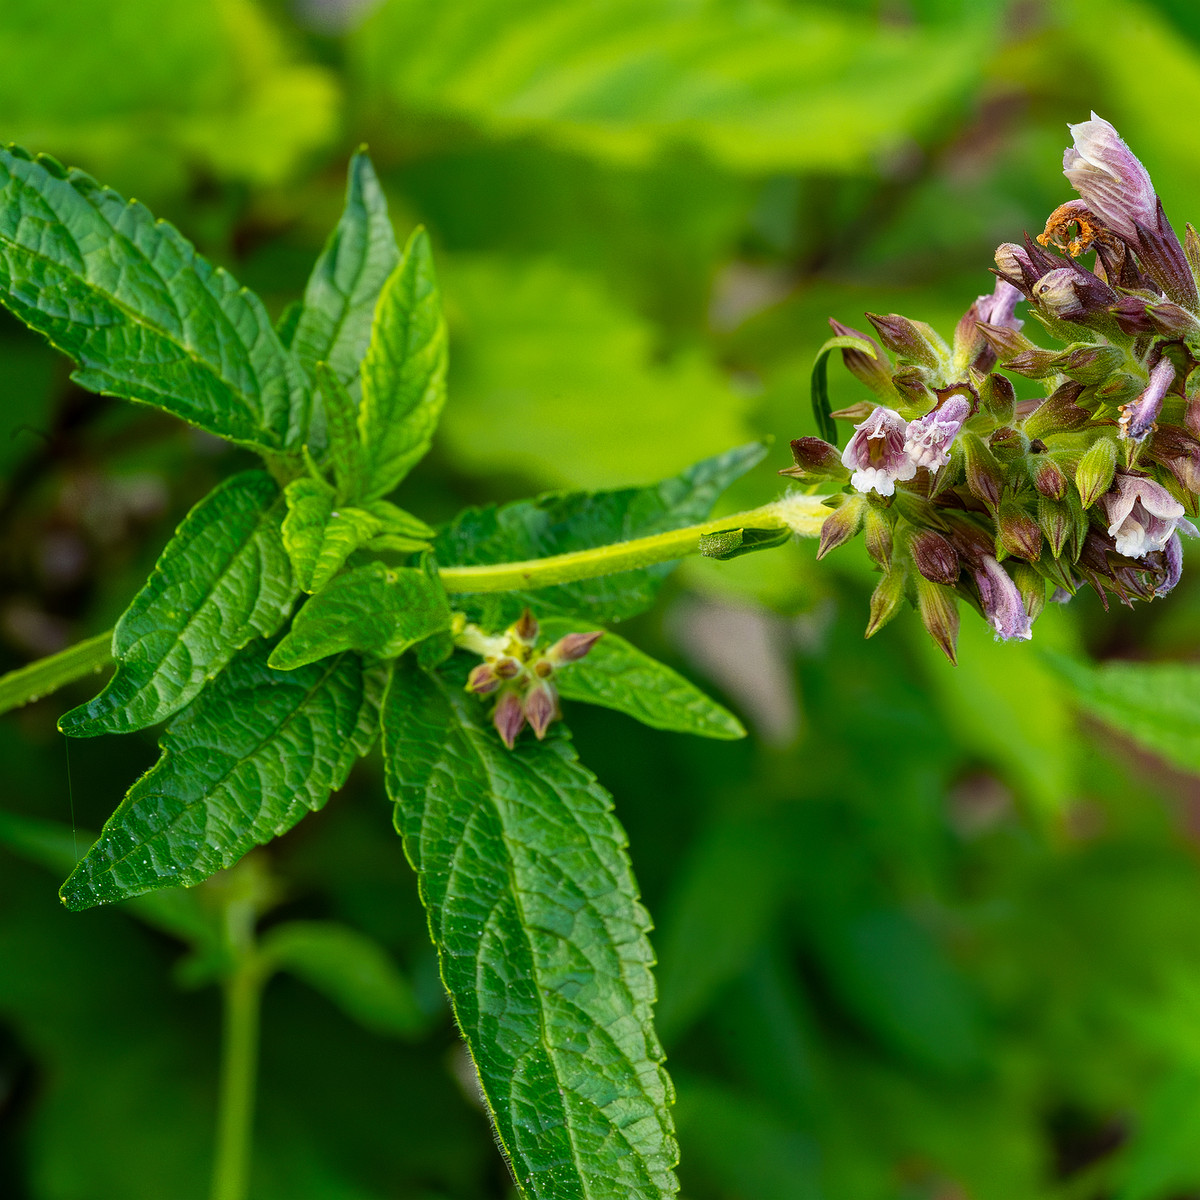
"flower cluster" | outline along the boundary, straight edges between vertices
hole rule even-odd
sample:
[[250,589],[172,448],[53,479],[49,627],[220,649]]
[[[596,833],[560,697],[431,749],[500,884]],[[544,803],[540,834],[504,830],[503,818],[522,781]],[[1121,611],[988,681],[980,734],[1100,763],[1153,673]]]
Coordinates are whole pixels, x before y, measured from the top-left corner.
[[[1064,173],[1080,196],[1052,212],[1041,235],[997,249],[994,292],[977,298],[959,322],[950,345],[927,325],[899,315],[867,314],[879,340],[831,320],[836,335],[858,341],[841,352],[847,367],[875,397],[832,416],[857,423],[844,451],[815,437],[792,442],[795,465],[782,472],[803,479],[844,483],[822,528],[819,556],[862,532],[882,578],[873,595],[867,637],[889,620],[907,597],[935,640],[954,661],[960,598],[981,612],[1000,639],[1027,639],[1048,597],[1065,602],[1084,584],[1128,604],[1166,594],[1181,577],[1181,531],[1193,536],[1200,491],[1200,372],[1200,326],[1200,239],[1189,225],[1184,245],[1170,226],[1146,170],[1108,122],[1094,116],[1071,128],[1074,144],[1064,154]],[[1062,345],[1044,349],[1027,335],[1015,309],[1023,301],[1039,328]],[[1038,381],[1042,396],[1019,400],[1010,375]]]
[[527,722],[539,740],[543,738],[549,725],[561,716],[558,694],[553,682],[556,672],[585,657],[604,631],[593,631],[567,634],[545,650],[538,648],[540,625],[527,608],[517,621],[500,634],[487,634],[458,613],[453,630],[455,644],[482,657],[483,661],[470,672],[465,689],[477,695],[496,697],[491,719],[506,746],[511,749]]

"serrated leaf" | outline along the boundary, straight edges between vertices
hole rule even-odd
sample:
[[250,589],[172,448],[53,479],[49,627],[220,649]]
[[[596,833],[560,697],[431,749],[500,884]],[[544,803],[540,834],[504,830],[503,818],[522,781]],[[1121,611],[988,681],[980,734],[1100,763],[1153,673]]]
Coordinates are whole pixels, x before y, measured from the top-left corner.
[[283,506],[278,488],[267,473],[253,470],[227,480],[196,505],[168,544],[149,579],[118,622],[112,638],[117,671],[99,696],[62,716],[58,727],[69,736],[81,737],[138,730],[167,719],[190,702],[248,641],[273,635],[288,616],[298,594],[279,535]]
[[293,672],[276,672],[266,665],[270,646],[262,641],[246,649],[165,732],[160,760],[131,789],[60,891],[65,905],[74,911],[131,897],[162,886],[193,885],[237,860],[254,845],[263,844],[294,826],[308,812],[321,808],[332,792],[343,784],[353,763],[373,745],[386,669],[365,669],[358,656],[349,652]]
[[359,386],[359,368],[369,346],[377,302],[385,283],[401,259],[387,210],[386,199],[369,157],[361,150],[350,161],[344,210],[309,277],[292,344],[298,358],[312,372],[320,361],[327,362],[341,384],[356,394]]
[[[722,491],[762,459],[767,449],[755,442],[701,462],[673,478],[648,487],[599,492],[557,492],[499,507],[465,510],[437,535],[435,553],[441,566],[462,566],[534,559],[664,532],[705,520]],[[502,628],[528,606],[538,615],[567,614],[604,622],[620,621],[647,609],[674,563],[666,563],[619,574],[519,593],[460,596],[455,604],[489,628]]]
[[206,262],[174,228],[78,171],[64,172],[11,147],[0,151],[0,303],[80,364],[72,377],[83,387],[162,408],[211,433],[267,452],[297,449],[307,430],[312,391],[297,363],[283,347],[260,300],[224,271]]
[[578,762],[568,740],[556,732],[542,744],[529,739],[507,752],[487,721],[485,708],[453,682],[399,666],[384,704],[383,729],[387,782],[407,855],[416,870],[445,984],[473,1058],[500,1142],[525,1199],[656,1200],[676,1194],[676,1148],[669,1110],[672,1094],[651,1020],[654,989],[648,915],[642,909],[610,797]]
[[1040,657],[1071,687],[1075,699],[1086,712],[1182,769],[1200,774],[1200,669],[1192,663],[1109,662],[1098,666],[1073,660],[1064,655],[1044,650]]
[[260,942],[260,955],[269,966],[286,971],[324,995],[352,1019],[370,1031],[385,1036],[408,1038],[421,1034],[430,1022],[417,1002],[410,984],[385,949],[372,939],[353,929],[332,921],[290,921],[272,928]]
[[296,616],[289,631],[271,654],[270,666],[288,671],[345,650],[355,650],[379,657],[393,657],[426,638],[450,627],[451,614],[444,591],[435,578],[416,569],[390,569],[380,563],[370,563],[342,574],[309,600]]
[[790,539],[792,532],[789,528],[758,529],[754,528],[737,528],[703,535],[699,538],[699,551],[702,556],[724,561],[740,557],[747,554],[780,546]]
[[372,550],[411,554],[429,549],[436,535],[434,530],[423,521],[386,500],[376,500],[366,506],[366,510],[381,523],[381,531],[366,544]]
[[[609,630],[591,648],[584,658],[557,669],[553,684],[563,698],[608,707],[624,713],[651,727],[726,740],[744,738],[747,732],[735,716],[679,674]],[[570,618],[550,618],[541,620],[542,636],[548,645],[569,633],[588,631]]]
[[428,235],[419,227],[410,238],[402,259],[385,284],[376,308],[370,343],[362,363],[362,396],[359,425],[368,482],[363,491],[368,500],[387,495],[428,450],[444,402],[447,361],[447,337]]
[[869,341],[860,337],[842,335],[829,338],[822,344],[815,357],[811,379],[811,400],[819,437],[835,446],[839,443],[836,424],[831,414],[831,407],[828,390],[828,357],[836,349],[853,349],[865,354],[871,358],[875,358],[875,349]]

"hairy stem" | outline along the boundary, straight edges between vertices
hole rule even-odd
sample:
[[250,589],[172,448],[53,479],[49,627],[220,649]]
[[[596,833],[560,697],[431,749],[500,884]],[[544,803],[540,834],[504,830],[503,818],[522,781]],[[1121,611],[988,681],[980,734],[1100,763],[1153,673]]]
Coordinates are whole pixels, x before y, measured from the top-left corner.
[[[816,537],[829,510],[822,506],[823,496],[789,495],[769,505],[659,534],[534,560],[474,566],[440,568],[440,578],[448,593],[472,593],[535,589],[632,570],[684,557],[699,552],[699,539],[706,534],[741,528],[789,529],[799,536]],[[111,660],[111,631],[0,677],[0,714],[47,694],[108,664]]]

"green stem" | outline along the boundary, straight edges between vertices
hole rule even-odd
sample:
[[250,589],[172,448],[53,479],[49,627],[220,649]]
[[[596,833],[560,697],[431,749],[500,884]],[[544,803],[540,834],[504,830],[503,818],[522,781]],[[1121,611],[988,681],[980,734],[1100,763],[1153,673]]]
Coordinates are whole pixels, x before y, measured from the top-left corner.
[[261,994],[266,979],[253,944],[254,905],[230,904],[227,919],[236,966],[222,984],[224,1003],[218,1109],[211,1200],[245,1200],[248,1190],[256,1085]]
[[[479,566],[443,567],[438,574],[447,592],[454,594],[536,589],[650,566],[699,553],[699,539],[705,534],[740,528],[788,529],[800,536],[816,537],[829,510],[822,506],[823,496],[790,495],[765,506],[659,534],[539,559]],[[0,678],[0,714],[39,698],[111,662],[111,631]]]
[[111,661],[112,630],[13,671],[0,678],[0,713],[6,712],[49,694],[74,681],[100,670]]

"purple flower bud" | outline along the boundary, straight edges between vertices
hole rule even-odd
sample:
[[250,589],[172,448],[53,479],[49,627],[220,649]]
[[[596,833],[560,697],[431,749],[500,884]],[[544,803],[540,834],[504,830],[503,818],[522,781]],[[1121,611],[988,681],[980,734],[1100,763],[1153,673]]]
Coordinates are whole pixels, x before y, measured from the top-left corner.
[[926,580],[951,586],[957,582],[960,572],[959,556],[949,541],[935,530],[925,529],[917,532],[910,538],[910,551],[919,572]]
[[1060,465],[1052,458],[1044,454],[1037,454],[1029,457],[1028,464],[1031,478],[1035,488],[1041,495],[1054,500],[1061,500],[1067,493],[1069,482],[1066,474]]
[[915,322],[900,314],[874,314],[869,312],[865,314],[877,330],[881,340],[887,348],[901,357],[932,368],[941,367],[946,350],[937,334],[925,322]]
[[1091,273],[1074,266],[1055,268],[1040,278],[1032,288],[1032,299],[1048,315],[1057,319],[1081,323],[1096,315],[1106,313],[1108,308],[1117,302],[1116,293],[1103,281]]
[[1156,430],[1150,438],[1145,452],[1149,458],[1167,467],[1184,490],[1194,493],[1200,493],[1200,442],[1177,427],[1164,425]]
[[1184,515],[1184,508],[1163,486],[1148,478],[1119,471],[1111,489],[1101,500],[1108,523],[1108,535],[1114,539],[1116,551],[1130,558],[1141,559],[1149,552],[1162,550],[1175,532]]
[[995,260],[1000,278],[1016,287],[1028,296],[1033,286],[1043,273],[1034,262],[1030,252],[1024,247],[1011,243],[1003,243],[995,251]]
[[1000,362],[1007,363],[1024,352],[1034,348],[1029,338],[1012,328],[994,326],[989,323],[980,322],[977,328]]
[[842,464],[837,448],[824,440],[814,437],[803,437],[792,440],[790,445],[795,463],[793,467],[781,469],[778,474],[799,478],[814,476],[845,480],[849,476]]
[[567,634],[548,649],[545,657],[555,666],[565,665],[579,660],[586,656],[595,644],[604,634],[603,630]]
[[510,631],[514,637],[527,646],[531,646],[536,643],[539,632],[538,622],[529,609],[525,608],[517,622],[512,626]]
[[857,427],[842,456],[842,464],[852,471],[850,482],[855,489],[865,493],[873,490],[884,496],[894,495],[896,481],[908,481],[915,476],[917,467],[905,452],[905,439],[907,424],[894,410],[880,406]]
[[548,727],[559,714],[557,692],[553,685],[547,682],[539,682],[529,688],[524,699],[523,708],[524,717],[529,723],[539,741],[543,739]]
[[991,508],[998,504],[1003,490],[1004,480],[1004,471],[990,450],[978,436],[969,431],[962,436],[966,481],[971,494]]
[[1149,301],[1144,297],[1126,294],[1121,296],[1112,311],[1122,332],[1133,335],[1144,334],[1157,334],[1174,339],[1188,337],[1195,338],[1200,332],[1200,323],[1195,316],[1179,305],[1167,300]]
[[510,690],[503,693],[496,705],[493,714],[493,723],[502,740],[508,749],[513,749],[516,739],[524,725],[526,720],[521,700],[515,692]]
[[469,674],[466,686],[467,691],[480,695],[486,695],[496,690],[501,684],[491,664],[481,663],[474,667]]
[[1024,298],[1021,290],[1005,279],[998,278],[992,294],[979,296],[960,320],[956,329],[954,342],[956,359],[964,366],[972,366],[982,373],[989,372],[996,361],[996,354],[980,327],[984,322],[992,327],[1017,332],[1024,323],[1015,317],[1015,305]]
[[1022,506],[1020,502],[1007,496],[999,505],[997,517],[997,531],[1000,544],[1008,554],[1031,561],[1037,561],[1041,552],[1041,531],[1037,522]]
[[1175,367],[1169,359],[1164,356],[1151,372],[1148,385],[1136,401],[1122,406],[1119,427],[1121,436],[1140,443],[1152,432],[1161,409],[1165,395],[1175,377]]
[[505,656],[497,659],[492,664],[495,674],[502,680],[510,680],[521,674],[521,664],[514,658]]
[[1023,563],[1015,563],[1010,571],[1021,595],[1023,605],[1030,618],[1032,624],[1044,609],[1046,601],[1046,581],[1034,567]]
[[1030,439],[1043,438],[1055,433],[1073,431],[1083,428],[1091,418],[1091,414],[1078,403],[1084,387],[1072,381],[1061,386],[1035,409],[1024,421],[1024,432]]
[[1032,636],[1031,621],[1025,608],[1019,588],[994,557],[986,556],[981,567],[975,570],[974,574],[984,615],[995,631],[997,640],[1029,640]]
[[948,462],[950,448],[970,413],[970,403],[961,396],[951,396],[938,408],[908,425],[903,450],[916,466],[935,471]]
[[953,589],[918,576],[915,581],[918,612],[927,631],[952,664],[956,666],[956,644],[959,627],[959,615]]

